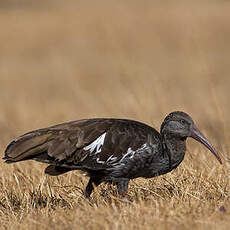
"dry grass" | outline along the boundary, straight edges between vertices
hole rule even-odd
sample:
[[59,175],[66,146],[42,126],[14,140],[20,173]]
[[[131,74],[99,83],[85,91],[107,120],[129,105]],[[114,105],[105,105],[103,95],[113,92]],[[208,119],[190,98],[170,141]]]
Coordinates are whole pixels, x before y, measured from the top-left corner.
[[[229,1],[171,1],[108,1],[104,0],[94,1],[7,1],[0,2],[0,149],[2,153],[10,140],[27,131],[66,121],[89,117],[120,117],[136,119],[148,123],[158,129],[164,116],[170,111],[181,110],[188,112],[222,155],[225,162],[221,167],[208,150],[193,141],[188,140],[188,150],[184,162],[172,173],[153,179],[136,179],[131,182],[127,200],[119,200],[116,195],[116,190],[108,185],[101,185],[93,195],[93,199],[91,204],[84,199],[82,192],[88,179],[76,171],[59,177],[48,177],[43,174],[45,165],[34,162],[24,162],[6,166],[1,160],[0,183],[0,229],[178,229],[228,230],[230,225],[230,166],[229,157],[230,121],[230,78],[229,74],[230,58]],[[36,6],[30,2],[39,2]]]

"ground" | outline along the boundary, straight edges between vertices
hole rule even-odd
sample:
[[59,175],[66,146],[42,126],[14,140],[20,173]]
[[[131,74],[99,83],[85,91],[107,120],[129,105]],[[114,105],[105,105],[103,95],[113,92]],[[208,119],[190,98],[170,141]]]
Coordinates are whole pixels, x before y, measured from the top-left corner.
[[112,1],[108,0],[90,1],[50,1],[28,1],[5,0],[0,3],[0,150],[2,158],[7,144],[16,137],[31,130],[48,126],[67,121],[95,117],[114,117],[134,119],[144,122],[158,129],[165,116],[171,111],[180,110],[187,112],[221,155],[224,164],[220,165],[211,153],[200,144],[190,139],[187,142],[187,151],[185,159],[179,167],[171,173],[156,178],[148,179],[139,178],[131,181],[126,199],[120,199],[117,195],[116,188],[105,184],[100,185],[92,195],[92,199],[90,203],[83,197],[83,190],[87,183],[88,178],[77,170],[58,177],[51,177],[44,174],[45,164],[34,162],[24,162],[8,165],[0,160],[0,229],[154,229],[158,230],[177,229],[228,230],[230,225],[230,157],[229,153],[230,127],[230,92],[230,52],[229,1],[185,1]]

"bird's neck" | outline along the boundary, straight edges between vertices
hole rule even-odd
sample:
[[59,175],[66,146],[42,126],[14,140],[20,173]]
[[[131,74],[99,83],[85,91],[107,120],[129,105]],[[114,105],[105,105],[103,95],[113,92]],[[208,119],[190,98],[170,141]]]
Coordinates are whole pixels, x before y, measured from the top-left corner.
[[185,139],[177,138],[179,137],[172,136],[168,134],[163,134],[163,140],[164,158],[168,158],[169,166],[170,171],[175,168],[181,163],[184,158],[186,147]]

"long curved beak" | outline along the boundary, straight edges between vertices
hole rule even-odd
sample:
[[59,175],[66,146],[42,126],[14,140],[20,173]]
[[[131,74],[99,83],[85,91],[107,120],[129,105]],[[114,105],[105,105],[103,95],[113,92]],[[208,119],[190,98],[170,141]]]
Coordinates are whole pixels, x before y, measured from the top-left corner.
[[199,130],[194,124],[192,131],[191,132],[191,137],[198,141],[208,148],[215,156],[220,163],[221,165],[222,163],[222,161],[220,157],[214,148],[211,144]]

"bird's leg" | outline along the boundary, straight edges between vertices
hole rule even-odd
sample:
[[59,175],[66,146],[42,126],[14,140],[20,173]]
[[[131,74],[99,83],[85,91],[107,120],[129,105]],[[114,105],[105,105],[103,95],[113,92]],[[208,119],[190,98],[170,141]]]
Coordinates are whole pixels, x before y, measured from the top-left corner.
[[90,199],[90,196],[93,190],[94,190],[94,186],[96,187],[102,182],[101,179],[102,178],[90,177],[89,181],[85,189],[85,197],[88,199]]
[[118,182],[116,182],[117,187],[119,196],[124,197],[126,195],[128,188],[129,181],[128,179],[124,179]]

